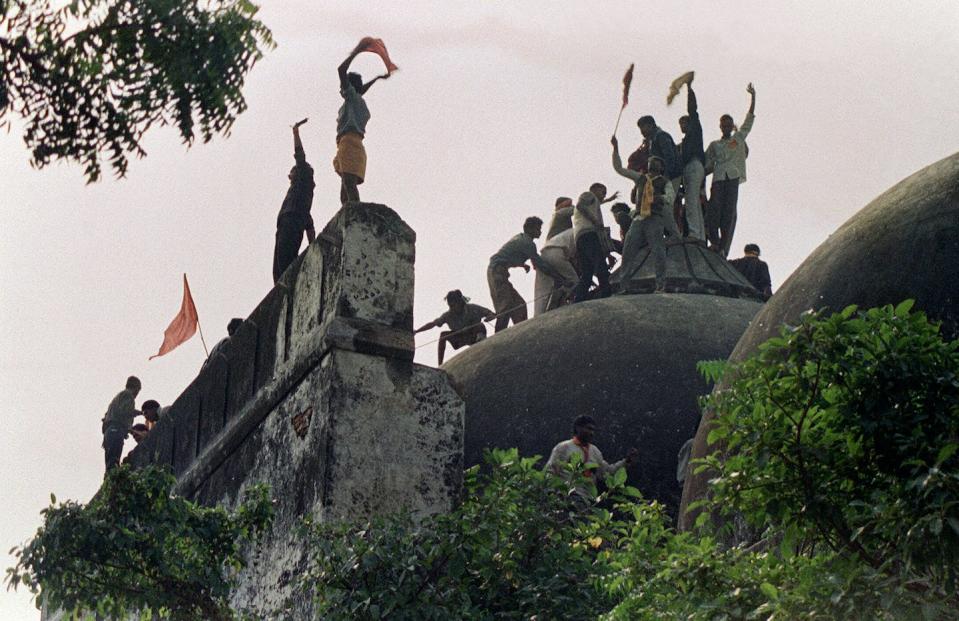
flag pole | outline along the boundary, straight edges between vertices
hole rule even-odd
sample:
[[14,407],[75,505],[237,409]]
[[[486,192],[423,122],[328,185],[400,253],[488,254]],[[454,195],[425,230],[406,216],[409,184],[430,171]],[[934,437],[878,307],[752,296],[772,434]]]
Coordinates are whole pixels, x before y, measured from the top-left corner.
[[625,106],[622,106],[620,110],[619,114],[617,118],[616,124],[614,129],[613,136],[615,136],[618,130],[618,128]]
[[210,355],[206,344],[205,339],[203,335],[202,328],[198,318],[197,319],[197,325],[199,333],[204,350],[206,354],[208,360]]
[[[199,320],[198,312],[196,313],[197,317],[197,326],[200,337],[207,359],[209,359],[209,351],[202,331],[202,327]],[[195,301],[193,301],[194,311],[195,309]],[[186,282],[186,275],[184,272],[184,278]],[[192,294],[191,296],[191,302],[192,300]]]

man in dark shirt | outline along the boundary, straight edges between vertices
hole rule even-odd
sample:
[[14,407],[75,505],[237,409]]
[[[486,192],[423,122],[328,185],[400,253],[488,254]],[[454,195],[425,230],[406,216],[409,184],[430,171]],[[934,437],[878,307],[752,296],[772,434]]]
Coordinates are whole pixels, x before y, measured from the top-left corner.
[[659,157],[665,165],[665,176],[670,179],[680,178],[682,174],[682,168],[677,148],[671,136],[657,125],[653,117],[647,115],[640,118],[637,123],[642,134],[649,143],[649,156]]
[[125,438],[129,433],[135,417],[139,414],[135,407],[135,398],[141,389],[141,382],[136,376],[130,376],[126,382],[125,389],[116,395],[110,403],[107,411],[102,420],[103,446],[105,453],[106,472],[119,465]]
[[744,257],[730,261],[730,264],[738,270],[762,295],[765,301],[772,297],[771,282],[767,264],[759,258],[760,254],[760,249],[758,245],[754,244],[747,244],[744,249]]
[[[671,182],[673,189],[673,196],[678,195],[682,179],[683,168],[678,149],[670,134],[661,129],[656,123],[653,117],[647,115],[640,118],[637,123],[644,138],[649,141],[649,157],[660,157],[665,167],[664,176]],[[672,216],[677,225],[682,229],[682,218],[674,212]],[[638,204],[640,196],[636,196],[636,201]]]
[[683,137],[680,147],[680,154],[685,200],[685,214],[689,237],[705,242],[706,238],[702,207],[700,203],[700,189],[705,178],[704,167],[705,161],[702,126],[699,118],[696,96],[691,86],[693,78],[691,74],[687,82],[687,114],[679,119],[679,124]]
[[449,310],[436,319],[415,330],[414,334],[436,327],[448,325],[450,330],[441,332],[438,344],[438,365],[442,365],[444,360],[447,342],[455,349],[475,344],[486,338],[486,328],[482,322],[495,316],[493,311],[479,305],[468,303],[468,298],[464,297],[460,290],[451,290],[445,297]]
[[309,119],[303,119],[292,126],[294,141],[294,152],[295,164],[289,174],[290,185],[278,216],[273,265],[273,278],[275,284],[298,255],[304,231],[309,243],[315,240],[314,224],[310,214],[315,184],[313,178],[313,168],[307,163],[298,130]]

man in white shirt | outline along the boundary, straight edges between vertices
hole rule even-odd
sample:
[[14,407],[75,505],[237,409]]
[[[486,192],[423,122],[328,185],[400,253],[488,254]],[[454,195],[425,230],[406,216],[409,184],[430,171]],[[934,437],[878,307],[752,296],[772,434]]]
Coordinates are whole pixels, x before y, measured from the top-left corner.
[[603,220],[601,205],[618,198],[618,191],[606,199],[607,187],[601,183],[595,183],[590,186],[590,190],[581,194],[575,206],[572,219],[576,250],[580,265],[579,281],[573,292],[573,302],[579,302],[590,299],[590,290],[595,275],[599,284],[594,297],[600,298],[612,295],[609,280],[608,254],[603,238],[608,236]]
[[[579,454],[586,469],[585,474],[587,478],[600,479],[634,462],[638,452],[634,447],[629,450],[625,458],[612,464],[606,462],[600,450],[592,443],[596,430],[595,421],[591,416],[583,415],[576,418],[573,423],[573,438],[559,443],[554,447],[544,470],[559,476],[564,476],[564,467],[575,454]],[[584,494],[586,490],[577,490]]]
[[[576,250],[574,231],[569,228],[547,239],[540,252],[541,258],[566,278],[568,282],[576,282],[579,277],[574,265]],[[534,289],[534,316],[559,307],[566,302],[572,291],[572,287],[568,287],[539,269],[536,273]]]
[[710,143],[705,153],[705,172],[713,175],[710,198],[706,213],[707,235],[712,248],[724,256],[728,256],[736,224],[739,184],[746,181],[746,159],[748,150],[745,140],[751,129],[754,121],[755,89],[750,82],[746,88],[751,97],[750,106],[742,125],[737,129],[731,116],[725,113],[720,119],[721,138]]

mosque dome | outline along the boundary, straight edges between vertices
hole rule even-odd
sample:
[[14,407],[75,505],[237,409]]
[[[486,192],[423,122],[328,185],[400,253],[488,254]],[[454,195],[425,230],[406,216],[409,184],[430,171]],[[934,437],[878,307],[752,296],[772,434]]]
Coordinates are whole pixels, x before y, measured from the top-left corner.
[[[676,477],[678,449],[695,433],[699,418],[697,399],[710,389],[695,367],[699,360],[725,359],[762,304],[751,299],[688,293],[622,295],[568,306],[530,319],[489,338],[452,358],[443,367],[466,402],[465,439],[465,465],[481,463],[484,448],[518,448],[522,454],[547,457],[555,444],[570,437],[572,419],[584,413],[596,418],[598,430],[595,442],[610,463],[623,457],[631,446],[639,450],[637,461],[629,469],[629,481],[648,497],[660,500],[675,512],[682,491]],[[669,249],[670,263],[684,261],[682,244]],[[674,290],[693,281],[674,270],[672,284]]]
[[[796,270],[757,315],[736,346],[729,360],[738,361],[747,358],[764,342],[777,334],[782,324],[795,322],[804,310],[827,308],[836,312],[853,303],[865,308],[897,303],[909,298],[916,299],[915,308],[925,311],[930,318],[942,322],[942,332],[949,338],[959,338],[959,157],[957,153],[923,169],[895,185],[857,213],[815,250]],[[709,474],[688,476],[683,496],[683,506],[705,496]],[[692,451],[692,458],[702,457],[706,452],[704,424],[700,426]],[[692,519],[680,518],[680,527],[689,527]]]

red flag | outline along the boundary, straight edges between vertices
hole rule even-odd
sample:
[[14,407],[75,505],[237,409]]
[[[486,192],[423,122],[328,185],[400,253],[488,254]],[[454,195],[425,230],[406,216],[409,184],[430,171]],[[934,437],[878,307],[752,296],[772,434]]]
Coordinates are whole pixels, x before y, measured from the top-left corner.
[[183,277],[184,292],[180,310],[165,331],[163,342],[157,354],[150,357],[150,360],[168,353],[192,337],[197,330],[198,320],[198,314],[190,290],[186,275],[185,273]]
[[623,109],[628,105],[629,92],[633,77],[634,65],[632,62],[624,76],[623,81],[623,88],[622,107]]
[[365,37],[359,42],[358,47],[360,52],[371,52],[380,56],[386,67],[389,75],[398,68],[391,60],[385,46],[384,42],[380,39],[369,37]]

